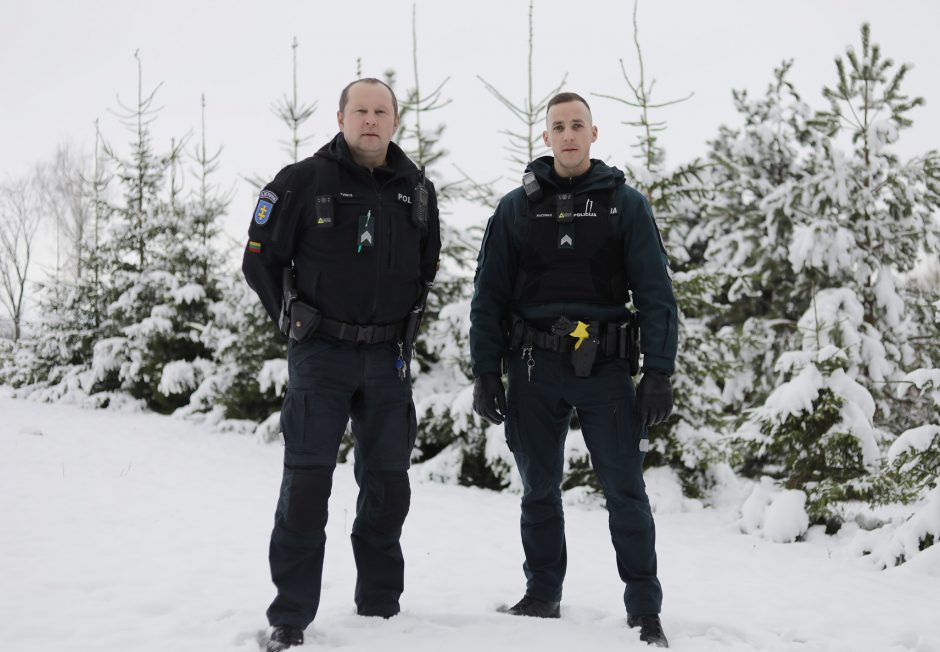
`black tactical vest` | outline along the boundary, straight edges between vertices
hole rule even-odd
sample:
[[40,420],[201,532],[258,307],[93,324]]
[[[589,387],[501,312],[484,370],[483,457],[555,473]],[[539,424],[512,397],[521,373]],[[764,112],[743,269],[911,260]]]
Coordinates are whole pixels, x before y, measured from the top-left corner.
[[623,306],[628,300],[622,233],[613,225],[621,223],[619,217],[611,218],[612,191],[603,189],[587,193],[550,194],[536,201],[529,201],[526,241],[520,253],[519,270],[515,282],[514,303],[519,306],[561,302],[571,302]]

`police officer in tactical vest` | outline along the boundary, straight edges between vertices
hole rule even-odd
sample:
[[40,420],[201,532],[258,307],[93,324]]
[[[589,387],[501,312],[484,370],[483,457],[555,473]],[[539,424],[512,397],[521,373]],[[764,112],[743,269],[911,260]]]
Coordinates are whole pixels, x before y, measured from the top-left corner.
[[342,91],[337,116],[340,132],[312,157],[284,168],[259,194],[243,259],[243,273],[272,319],[288,337],[289,382],[280,418],[285,444],[283,476],[269,552],[271,574],[278,593],[266,614],[273,629],[266,650],[275,652],[303,643],[303,631],[314,618],[319,604],[329,495],[341,439],[351,419],[358,498],[351,536],[357,571],[354,599],[359,615],[389,617],[398,614],[404,566],[399,540],[410,502],[409,463],[417,426],[408,370],[418,326],[437,267],[440,243],[437,203],[433,186],[391,139],[399,124],[398,103],[390,87],[375,78],[353,81]]
[[[589,156],[597,134],[587,102],[575,93],[562,93],[549,100],[544,141],[554,154],[534,160],[526,168],[522,186],[502,198],[486,229],[479,257],[471,308],[470,346],[474,376],[474,411],[493,424],[505,423],[506,437],[523,481],[521,528],[527,584],[524,598],[504,611],[514,615],[558,618],[567,561],[561,493],[564,443],[574,408],[606,501],[619,574],[625,584],[624,600],[630,627],[640,627],[640,639],[663,648],[668,646],[659,618],[663,593],[657,575],[654,523],[642,475],[649,428],[667,419],[673,407],[670,381],[677,349],[677,312],[664,247],[646,197],[627,185],[621,171]],[[639,352],[643,352],[643,376],[635,393],[632,377],[638,373]],[[508,396],[501,380],[503,363],[508,366]],[[631,298],[636,314],[627,308]]]

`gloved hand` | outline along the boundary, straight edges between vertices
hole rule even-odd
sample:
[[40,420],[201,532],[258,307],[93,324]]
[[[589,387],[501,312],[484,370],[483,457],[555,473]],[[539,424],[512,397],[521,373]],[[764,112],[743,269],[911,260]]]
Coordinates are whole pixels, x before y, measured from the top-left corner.
[[673,394],[669,375],[664,372],[655,370],[644,370],[637,391],[637,410],[641,420],[647,427],[656,425],[666,420],[672,412],[673,406]]
[[473,410],[485,420],[495,425],[503,423],[506,413],[506,402],[504,386],[500,377],[494,373],[487,373],[480,376],[474,380],[473,403]]

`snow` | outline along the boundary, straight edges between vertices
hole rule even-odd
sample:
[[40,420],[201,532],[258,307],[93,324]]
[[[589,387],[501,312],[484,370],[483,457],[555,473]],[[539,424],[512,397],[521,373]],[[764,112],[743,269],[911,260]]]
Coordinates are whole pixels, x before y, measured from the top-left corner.
[[[267,566],[267,546],[280,479],[281,449],[255,438],[215,432],[203,425],[153,414],[98,411],[0,397],[5,422],[0,427],[0,578],[0,637],[6,649],[48,652],[255,651],[272,591]],[[412,469],[413,502],[402,539],[407,566],[401,615],[388,621],[356,617],[352,601],[355,570],[348,538],[357,492],[349,465],[339,466],[334,477],[321,608],[302,649],[438,652],[533,650],[647,650],[626,627],[605,511],[595,503],[566,500],[569,567],[560,621],[523,620],[495,613],[496,606],[521,598],[524,585],[518,529],[518,495],[424,482],[421,467]],[[783,545],[739,532],[737,510],[706,508],[681,500],[669,471],[658,470],[647,475],[656,514],[660,576],[665,590],[663,621],[673,649],[701,652],[787,651],[814,652],[940,652],[940,626],[935,615],[940,546],[928,549],[903,566],[882,571],[848,551],[844,537],[826,537],[811,527],[805,542]],[[793,526],[799,499],[782,492],[773,496],[764,518]],[[936,510],[920,510],[920,521],[940,520],[940,489],[929,497]]]
[[278,358],[264,361],[258,377],[259,387],[262,393],[272,389],[278,395],[282,395],[288,383],[288,367],[286,358]]
[[158,391],[165,395],[180,394],[196,388],[207,372],[211,371],[212,365],[211,361],[198,358],[192,361],[178,360],[168,362],[163,368],[158,387]]
[[203,300],[206,296],[205,288],[201,285],[194,283],[189,283],[171,291],[170,294],[176,304],[184,304],[195,303]]
[[883,311],[884,318],[887,325],[893,328],[900,326],[905,306],[897,291],[895,278],[890,268],[884,267],[878,271],[878,277],[873,289],[875,293],[877,304]]
[[808,529],[809,519],[805,509],[806,501],[806,494],[799,490],[787,490],[779,493],[766,509],[763,519],[763,534],[768,540],[780,543],[786,543],[794,541]]
[[888,458],[889,462],[894,463],[898,456],[910,450],[919,451],[925,451],[940,434],[940,426],[936,425],[926,425],[907,430],[900,435],[892,444],[888,452]]
[[825,380],[820,372],[814,365],[810,364],[802,369],[800,373],[791,380],[783,384],[772,392],[764,406],[757,411],[769,419],[775,419],[781,422],[789,415],[794,415],[804,412],[812,412],[812,404],[825,384]]

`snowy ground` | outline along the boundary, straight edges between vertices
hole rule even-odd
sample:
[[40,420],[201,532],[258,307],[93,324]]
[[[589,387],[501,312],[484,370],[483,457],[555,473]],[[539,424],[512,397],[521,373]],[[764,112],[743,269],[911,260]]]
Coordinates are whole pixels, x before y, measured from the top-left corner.
[[[19,401],[0,395],[0,624],[1,649],[21,651],[255,651],[271,592],[265,552],[280,478],[280,448],[242,436],[213,433],[193,424],[160,416],[97,411]],[[348,540],[356,490],[350,467],[339,466],[334,482],[322,606],[303,649],[459,652],[609,650],[647,650],[626,627],[604,510],[591,504],[567,507],[569,566],[561,621],[522,620],[494,612],[497,605],[516,600],[523,592],[517,496],[417,481],[419,471],[413,471],[413,503],[403,539],[407,568],[401,615],[388,621],[356,617],[352,603],[354,566]],[[863,560],[843,553],[836,540],[812,532],[807,543],[775,544],[740,532],[738,514],[655,497],[661,578],[666,593],[663,620],[673,650],[940,652],[940,544],[902,566],[882,573]],[[669,486],[658,487],[650,480],[651,494],[668,496]]]

